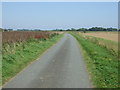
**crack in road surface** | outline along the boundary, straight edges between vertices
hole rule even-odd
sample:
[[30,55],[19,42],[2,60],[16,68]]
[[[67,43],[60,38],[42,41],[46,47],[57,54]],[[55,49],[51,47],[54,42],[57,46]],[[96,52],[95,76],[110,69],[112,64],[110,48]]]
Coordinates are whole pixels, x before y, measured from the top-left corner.
[[76,40],[73,36],[69,34],[65,34],[63,38],[55,45],[52,47],[37,60],[35,62],[30,65],[20,73],[7,83],[4,87],[5,88],[89,88],[91,87],[91,83],[89,79],[83,59],[80,51],[79,46]]

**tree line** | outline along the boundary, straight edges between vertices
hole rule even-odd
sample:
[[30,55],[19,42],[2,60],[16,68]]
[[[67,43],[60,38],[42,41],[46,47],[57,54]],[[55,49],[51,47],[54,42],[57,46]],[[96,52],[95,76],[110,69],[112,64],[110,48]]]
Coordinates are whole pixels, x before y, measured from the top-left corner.
[[[56,29],[51,31],[80,31],[84,32],[89,31],[120,31],[120,29],[114,28],[109,28],[97,27],[93,27],[91,28],[81,28],[77,29],[73,28],[64,30],[65,29]],[[42,31],[44,30],[36,29],[31,30],[27,29],[18,29],[14,31]],[[0,31],[13,31],[13,29],[4,29],[0,28]]]
[[39,29],[32,29],[34,30],[28,29],[15,29],[17,30],[10,29],[6,29],[0,28],[0,31],[5,31],[3,32],[10,31],[43,31]]
[[77,29],[73,28],[65,30],[61,29],[57,29],[53,31],[80,31],[84,32],[89,31],[120,31],[120,29],[114,28],[109,28],[97,27],[93,27],[88,29],[86,28],[81,28]]

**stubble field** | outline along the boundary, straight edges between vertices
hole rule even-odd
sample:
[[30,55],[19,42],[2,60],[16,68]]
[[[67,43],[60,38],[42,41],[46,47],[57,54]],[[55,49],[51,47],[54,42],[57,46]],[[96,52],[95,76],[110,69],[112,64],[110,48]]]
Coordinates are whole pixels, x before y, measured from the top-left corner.
[[110,40],[117,42],[118,42],[118,32],[92,32],[88,33],[84,33],[84,35],[91,36],[92,36],[105,39]]

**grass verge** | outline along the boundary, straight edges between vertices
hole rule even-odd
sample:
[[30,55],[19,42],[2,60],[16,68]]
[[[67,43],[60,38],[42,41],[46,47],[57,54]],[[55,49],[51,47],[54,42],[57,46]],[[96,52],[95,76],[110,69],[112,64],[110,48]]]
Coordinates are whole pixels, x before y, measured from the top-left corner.
[[57,41],[64,35],[62,34],[58,34],[60,35],[57,35],[51,38],[46,40],[32,39],[20,44],[16,43],[9,45],[7,44],[3,46],[3,53],[2,68],[2,84],[3,84],[8,81],[8,80],[14,76],[29,64],[40,56],[43,52],[49,48],[54,44],[58,42]]
[[116,55],[112,54],[110,50],[107,48],[97,44],[96,43],[91,41],[91,40],[84,37],[83,36],[76,33],[71,33],[78,41],[80,44],[82,46],[85,59],[85,60],[87,64],[87,68],[91,77],[91,79],[93,82],[93,86],[96,88],[118,88],[118,61],[118,57]]
[[113,41],[109,40],[108,40],[101,38],[90,36],[84,36],[84,38],[89,39],[91,42],[96,44],[104,48],[108,49],[110,53],[117,57],[118,57],[118,51],[119,53],[118,48],[118,42]]

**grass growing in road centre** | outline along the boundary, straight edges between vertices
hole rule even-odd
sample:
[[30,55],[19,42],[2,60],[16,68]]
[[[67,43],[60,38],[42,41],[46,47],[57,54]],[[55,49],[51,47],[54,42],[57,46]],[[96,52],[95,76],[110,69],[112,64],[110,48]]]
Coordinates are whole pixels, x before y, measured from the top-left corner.
[[87,67],[91,77],[91,79],[93,82],[94,87],[101,88],[117,88],[118,86],[118,59],[117,55],[112,54],[110,50],[107,48],[97,44],[97,43],[91,41],[91,40],[84,37],[83,36],[76,33],[72,33],[72,34],[78,41],[82,47],[84,52],[84,56],[87,64]]

